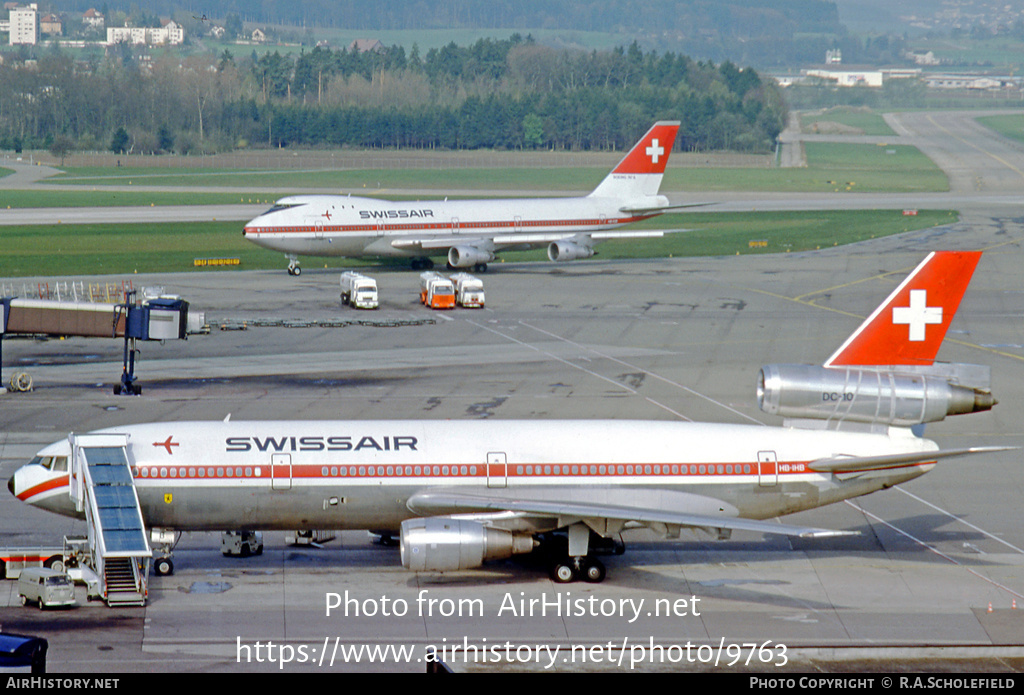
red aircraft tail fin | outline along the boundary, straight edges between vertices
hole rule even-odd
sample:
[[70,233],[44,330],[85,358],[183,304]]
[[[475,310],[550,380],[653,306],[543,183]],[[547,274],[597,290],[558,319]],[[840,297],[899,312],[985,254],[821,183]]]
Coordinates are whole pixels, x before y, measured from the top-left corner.
[[659,121],[653,125],[591,194],[595,197],[612,197],[627,200],[657,195],[666,166],[680,126],[680,121]]
[[932,252],[861,325],[826,362],[824,366],[915,365],[932,365],[981,256],[981,252],[944,252]]

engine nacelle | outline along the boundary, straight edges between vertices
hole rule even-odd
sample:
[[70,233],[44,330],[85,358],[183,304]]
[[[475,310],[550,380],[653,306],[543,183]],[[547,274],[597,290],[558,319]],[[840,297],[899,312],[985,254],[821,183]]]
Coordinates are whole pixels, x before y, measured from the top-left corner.
[[868,423],[909,427],[915,425],[939,421],[950,415],[987,411],[996,403],[989,390],[958,384],[947,374],[908,371],[908,373],[864,368],[828,368],[809,365],[769,365],[762,368],[758,376],[757,393],[758,405],[764,412],[789,418]]
[[401,524],[400,547],[401,561],[405,568],[415,571],[450,571],[477,568],[487,560],[504,559],[513,555],[532,551],[535,544],[531,533],[516,533],[503,529],[486,526],[476,521],[446,517],[429,517],[406,520]]
[[489,251],[470,246],[454,246],[449,249],[448,256],[448,262],[451,267],[463,268],[490,262],[494,260],[494,254]]
[[569,261],[579,259],[588,258],[594,255],[594,249],[591,247],[564,240],[550,243],[547,250],[547,255],[551,261],[556,262]]

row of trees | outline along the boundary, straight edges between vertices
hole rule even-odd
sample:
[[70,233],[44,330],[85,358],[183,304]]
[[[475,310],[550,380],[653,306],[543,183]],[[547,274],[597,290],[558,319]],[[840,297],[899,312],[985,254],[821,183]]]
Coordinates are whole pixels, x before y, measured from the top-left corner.
[[606,52],[558,51],[517,35],[503,41],[481,40],[464,48],[453,44],[421,55],[415,45],[408,54],[401,46],[365,53],[318,48],[295,55],[268,54],[237,59],[226,51],[218,57],[166,55],[151,65],[142,65],[128,46],[121,45],[107,57],[83,66],[55,48],[44,50],[36,62],[11,60],[0,66],[0,148],[51,147],[56,140],[64,151],[73,148],[157,152],[219,151],[241,146],[305,146],[620,149],[629,145],[656,119],[677,119],[684,122],[677,145],[684,149],[735,149],[763,152],[771,148],[785,121],[785,108],[776,84],[729,62],[717,65],[670,53],[642,52],[637,45]]

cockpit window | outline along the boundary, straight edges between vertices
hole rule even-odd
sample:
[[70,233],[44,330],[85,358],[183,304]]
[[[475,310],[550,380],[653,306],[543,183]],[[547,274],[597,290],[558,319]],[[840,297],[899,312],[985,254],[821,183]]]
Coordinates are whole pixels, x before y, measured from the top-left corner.
[[287,209],[289,209],[303,205],[305,203],[282,203],[278,202],[271,208],[263,214],[268,214]]
[[52,465],[52,457],[44,457],[36,456],[30,461],[30,465],[40,465],[47,469],[50,469]]
[[56,472],[66,472],[68,469],[67,456],[49,457],[45,457],[35,456],[28,464],[40,465],[47,469]]

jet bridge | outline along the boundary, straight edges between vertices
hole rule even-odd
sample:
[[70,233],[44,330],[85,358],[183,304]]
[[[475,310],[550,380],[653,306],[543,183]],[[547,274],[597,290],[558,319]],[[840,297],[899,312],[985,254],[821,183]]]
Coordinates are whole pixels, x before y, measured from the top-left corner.
[[148,574],[152,557],[127,453],[128,435],[72,434],[68,437],[72,448],[70,479],[70,495],[78,511],[84,511],[86,517],[88,549],[85,561],[95,576],[101,598],[109,605],[145,605],[148,593]]

